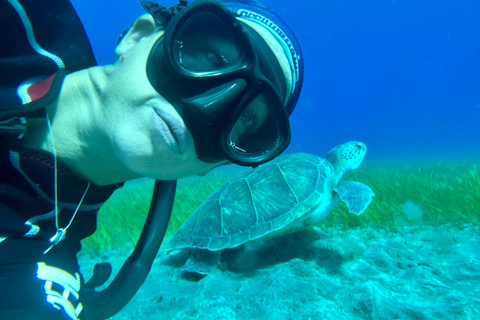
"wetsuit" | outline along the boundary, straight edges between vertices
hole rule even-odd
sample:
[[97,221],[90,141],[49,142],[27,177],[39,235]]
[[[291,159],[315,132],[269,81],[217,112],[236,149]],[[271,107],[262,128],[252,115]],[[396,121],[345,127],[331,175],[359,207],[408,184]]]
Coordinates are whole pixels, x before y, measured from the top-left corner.
[[[91,184],[84,200],[63,241],[44,254],[51,245],[49,241],[56,233],[54,202],[54,174],[53,155],[43,151],[25,149],[17,135],[8,134],[9,117],[44,117],[44,107],[58,97],[64,76],[69,73],[97,65],[82,25],[70,3],[64,0],[0,0],[0,126],[7,127],[7,134],[1,130],[0,157],[0,319],[81,319],[82,303],[81,303],[83,279],[79,271],[76,255],[81,248],[80,241],[93,233],[96,228],[96,215],[101,205],[120,186],[116,185],[102,187]],[[57,167],[58,175],[58,227],[63,228],[67,226],[89,183],[76,176],[59,162]]]

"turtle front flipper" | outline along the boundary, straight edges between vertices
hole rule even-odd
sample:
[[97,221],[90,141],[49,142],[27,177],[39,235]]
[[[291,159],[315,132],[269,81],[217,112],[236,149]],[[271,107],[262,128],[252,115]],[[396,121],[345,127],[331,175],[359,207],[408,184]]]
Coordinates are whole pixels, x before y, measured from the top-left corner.
[[347,206],[350,212],[357,215],[360,215],[366,210],[372,199],[375,195],[372,189],[363,183],[350,181],[345,181],[347,182],[343,182],[333,189],[340,197],[340,198]]

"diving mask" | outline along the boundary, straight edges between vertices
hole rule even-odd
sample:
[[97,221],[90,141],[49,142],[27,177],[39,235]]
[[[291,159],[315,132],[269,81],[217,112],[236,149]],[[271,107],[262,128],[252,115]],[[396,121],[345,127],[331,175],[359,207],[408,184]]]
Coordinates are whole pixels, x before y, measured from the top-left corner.
[[[290,127],[284,103],[287,91],[284,73],[274,53],[262,37],[246,23],[239,20],[220,2],[212,0],[199,0],[182,7],[173,16],[166,26],[165,33],[154,44],[149,55],[146,68],[148,78],[153,87],[174,106],[186,124],[193,137],[198,158],[202,161],[210,163],[226,160],[245,166],[255,166],[273,159],[286,149],[290,141]],[[157,19],[159,15],[158,10],[147,10]]]

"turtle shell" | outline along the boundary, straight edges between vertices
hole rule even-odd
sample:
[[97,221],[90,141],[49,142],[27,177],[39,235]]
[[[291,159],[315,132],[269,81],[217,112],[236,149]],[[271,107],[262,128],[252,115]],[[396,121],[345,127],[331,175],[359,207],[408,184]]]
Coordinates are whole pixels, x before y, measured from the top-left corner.
[[280,157],[253,170],[249,170],[231,179],[210,195],[195,212],[179,229],[165,248],[169,250],[187,248],[198,248],[212,250],[217,250],[236,247],[246,242],[263,237],[286,226],[307,214],[318,204],[331,199],[333,169],[329,162],[314,155],[302,153],[298,153]]

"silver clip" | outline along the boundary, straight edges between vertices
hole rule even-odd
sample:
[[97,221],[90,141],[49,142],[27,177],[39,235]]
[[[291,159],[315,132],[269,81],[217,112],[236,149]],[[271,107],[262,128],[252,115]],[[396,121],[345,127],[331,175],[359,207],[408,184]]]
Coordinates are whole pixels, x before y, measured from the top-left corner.
[[49,251],[56,245],[60,242],[65,239],[66,235],[66,230],[62,228],[59,228],[53,237],[49,239],[49,242],[53,244],[42,254],[46,254]]

